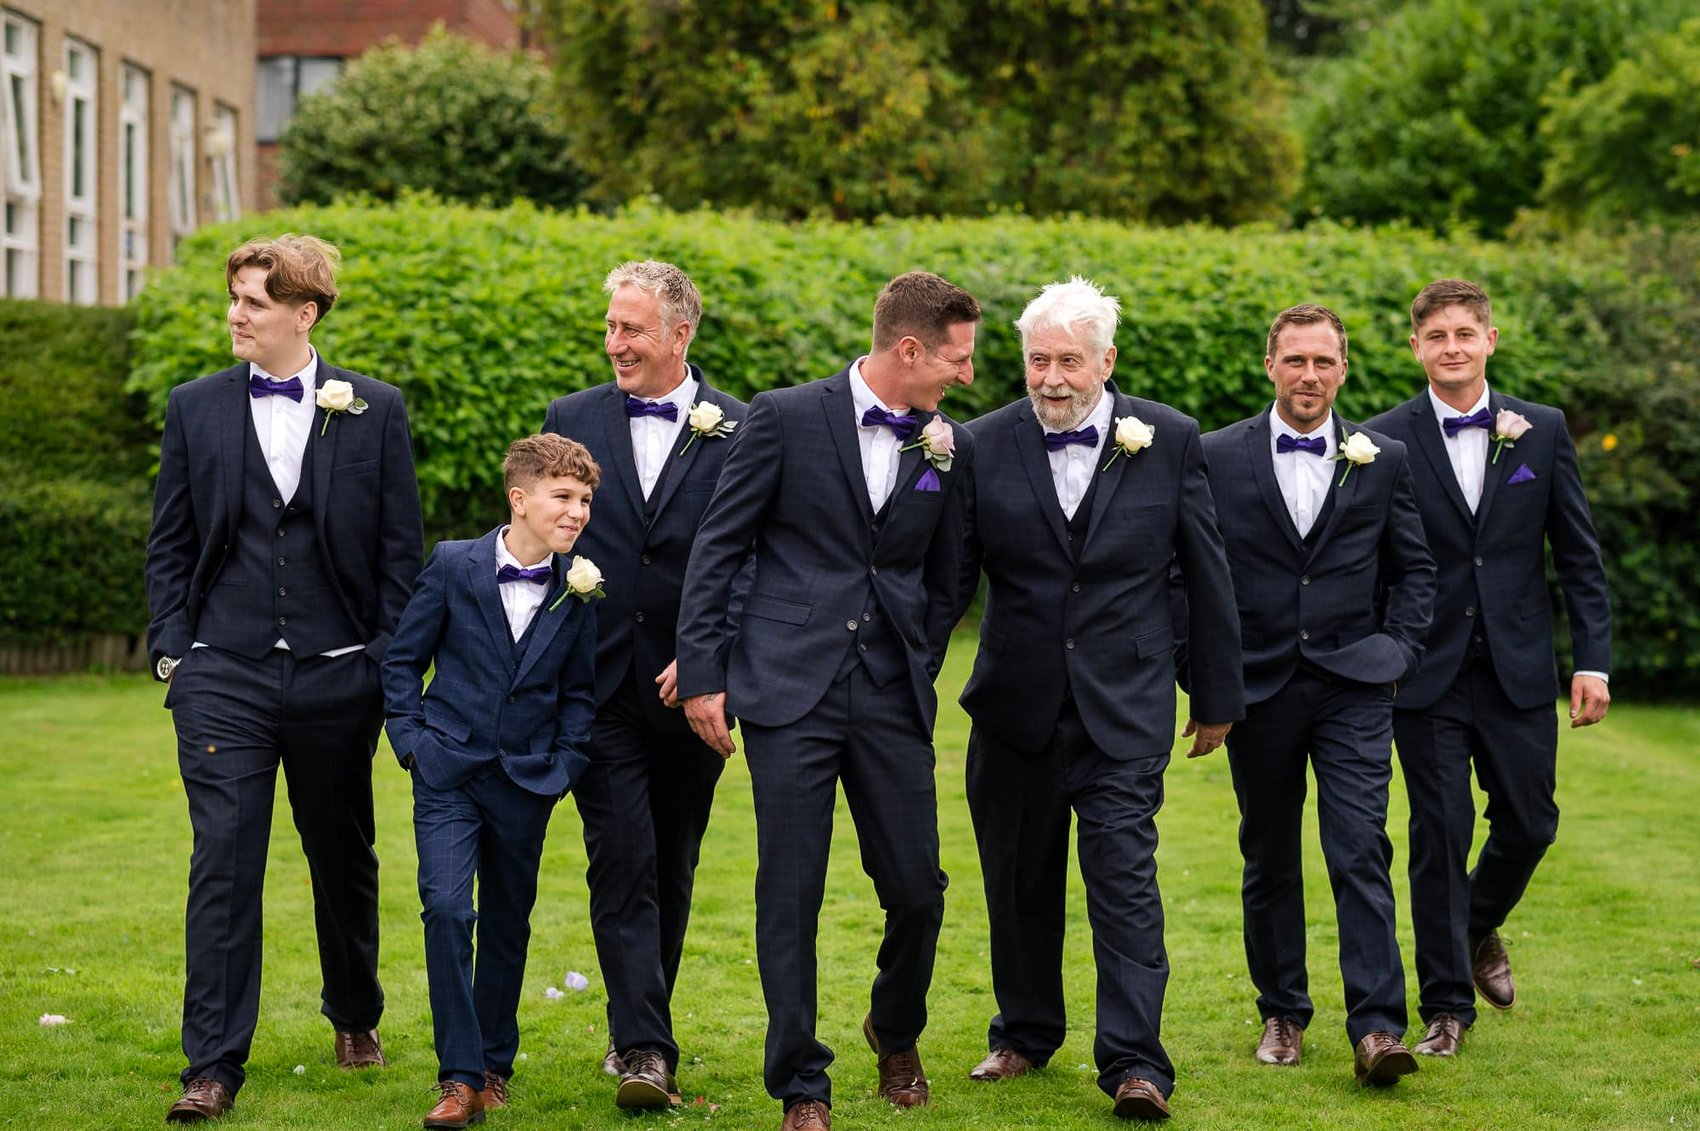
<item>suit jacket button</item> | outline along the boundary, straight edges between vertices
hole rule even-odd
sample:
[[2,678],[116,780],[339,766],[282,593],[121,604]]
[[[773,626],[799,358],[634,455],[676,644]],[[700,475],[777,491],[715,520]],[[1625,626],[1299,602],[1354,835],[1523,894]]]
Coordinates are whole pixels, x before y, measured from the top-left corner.
[[1071,585],[1071,591],[1077,593],[1081,591],[1080,583],[1076,582]]
[[1465,614],[1466,617],[1473,617],[1476,611],[1474,607],[1466,607]]
[[498,748],[498,753],[499,757],[506,757],[506,752],[504,748]]
[[878,576],[878,571],[877,566],[870,566],[870,574],[873,576]]
[[857,630],[858,626],[858,622],[854,620],[850,620],[846,622],[846,629],[853,631]]
[[1300,579],[1301,586],[1308,586],[1310,583],[1310,578],[1306,575],[1302,575]]
[[877,521],[871,524],[871,529],[873,533],[878,533],[880,529],[880,525]]
[[635,614],[635,620],[638,622],[643,622],[645,618],[643,613],[644,612],[640,611]]
[[1308,630],[1300,629],[1299,636],[1301,640],[1309,640],[1309,635]]
[[506,700],[508,704],[513,704],[517,702],[517,697],[513,695],[509,695]]
[[1068,638],[1065,642],[1065,648],[1069,650],[1074,650],[1076,647],[1076,641],[1072,638]]
[[859,651],[863,652],[867,652],[867,645],[865,644],[859,643],[858,646]]
[[862,620],[865,622],[871,622],[872,617],[871,612],[865,612],[862,615]]
[[287,587],[279,587],[278,592],[278,596],[287,596]]
[[647,554],[640,555],[640,564],[647,565],[651,563],[651,557]]
[[274,498],[272,501],[272,505],[274,509],[279,509],[283,506],[281,499]]
[[277,623],[281,626],[287,626],[287,617],[281,616],[277,618]]
[[1477,555],[1473,560],[1475,565],[1479,567],[1483,565],[1483,558]]

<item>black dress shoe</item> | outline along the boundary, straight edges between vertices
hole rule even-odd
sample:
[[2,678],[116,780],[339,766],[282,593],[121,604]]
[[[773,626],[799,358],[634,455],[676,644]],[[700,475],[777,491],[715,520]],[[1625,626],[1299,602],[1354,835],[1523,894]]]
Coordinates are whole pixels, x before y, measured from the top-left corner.
[[226,1086],[216,1080],[206,1077],[194,1077],[185,1083],[183,1095],[169,1110],[165,1118],[166,1123],[196,1123],[217,1119],[234,1107],[233,1096]]

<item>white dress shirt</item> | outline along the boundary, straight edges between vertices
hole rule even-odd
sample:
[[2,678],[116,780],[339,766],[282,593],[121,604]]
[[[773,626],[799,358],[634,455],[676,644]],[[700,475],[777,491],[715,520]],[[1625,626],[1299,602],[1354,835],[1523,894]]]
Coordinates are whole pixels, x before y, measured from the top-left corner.
[[[547,594],[552,577],[535,582],[519,580],[498,584],[498,589],[513,640],[518,641],[529,625]],[[504,525],[496,541],[497,570],[508,564],[518,569],[547,565],[551,560],[553,554],[546,554],[539,562],[527,564],[521,562],[506,548],[505,539],[510,527]]]
[[[1076,426],[1076,430],[1091,426],[1097,429],[1096,445],[1068,444],[1055,451],[1047,451],[1053,483],[1059,503],[1068,519],[1072,520],[1098,468],[1111,428],[1112,399],[1101,391],[1098,402],[1087,416]],[[1048,435],[1058,430],[1043,428]]]
[[863,472],[870,502],[875,513],[879,511],[896,485],[900,449],[904,446],[891,428],[878,425],[867,426],[860,423],[868,408],[877,407],[888,412],[893,411],[877,397],[862,376],[859,359],[848,369]]
[[672,403],[677,409],[676,419],[669,421],[662,417],[645,415],[629,418],[633,455],[643,496],[647,501],[685,424],[699,385],[687,368],[682,382],[665,396],[654,398],[653,403]]
[[1427,390],[1446,452],[1456,479],[1471,513],[1476,513],[1482,493],[1490,443],[1490,429],[1472,427],[1459,429],[1455,436],[1447,437],[1443,422],[1450,418],[1470,415],[1489,406],[1489,392],[1485,385],[1481,395],[1471,408],[1461,413],[1441,400],[1431,387]]
[[[265,455],[269,472],[284,502],[292,499],[298,487],[305,449],[316,415],[315,376],[318,360],[316,351],[309,345],[309,358],[304,368],[292,375],[300,380],[303,394],[299,403],[285,396],[250,397],[250,408],[260,449]],[[288,380],[288,376],[278,377],[267,372],[256,363],[250,362],[250,374],[272,382]]]
[[[1327,496],[1330,478],[1334,472],[1336,449],[1334,420],[1331,411],[1327,419],[1309,433],[1300,433],[1281,418],[1277,408],[1270,409],[1272,458],[1275,475],[1292,520],[1302,538],[1308,535]],[[1322,438],[1327,446],[1320,456],[1301,451],[1282,453],[1275,451],[1280,435],[1288,435],[1298,439]]]

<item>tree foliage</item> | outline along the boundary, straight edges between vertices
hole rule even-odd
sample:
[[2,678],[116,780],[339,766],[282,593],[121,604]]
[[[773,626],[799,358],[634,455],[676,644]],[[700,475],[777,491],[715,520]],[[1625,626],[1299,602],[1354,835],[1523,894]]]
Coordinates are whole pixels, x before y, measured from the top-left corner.
[[388,201],[407,189],[428,190],[446,199],[505,203],[519,196],[550,206],[569,206],[580,198],[585,180],[568,155],[568,133],[550,98],[547,67],[528,55],[498,53],[436,26],[416,49],[393,40],[362,55],[330,86],[304,98],[280,139],[279,197],[287,203],[326,202],[342,194],[357,193]]
[[1075,211],[1129,219],[1238,221],[1273,215],[1294,182],[1298,154],[1282,113],[1282,94],[1265,50],[1263,12],[1258,0],[1207,0],[1182,6],[1169,0],[919,0],[913,3],[758,0],[730,7],[691,0],[544,0],[556,52],[560,97],[575,130],[574,156],[596,177],[595,198],[610,204],[650,193],[673,207],[733,206],[792,216],[974,214],[1001,207],[1047,215]]

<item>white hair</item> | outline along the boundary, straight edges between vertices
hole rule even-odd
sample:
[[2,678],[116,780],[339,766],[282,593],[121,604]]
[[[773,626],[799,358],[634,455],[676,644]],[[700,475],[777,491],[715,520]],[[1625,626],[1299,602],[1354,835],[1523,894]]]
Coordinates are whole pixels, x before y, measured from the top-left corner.
[[649,260],[624,262],[609,272],[604,281],[604,293],[611,295],[621,286],[629,285],[657,300],[664,328],[684,322],[690,327],[687,345],[695,337],[701,318],[701,297],[696,287],[683,271],[671,263]]
[[1027,306],[1015,323],[1022,336],[1024,353],[1030,336],[1040,329],[1059,329],[1083,337],[1095,354],[1104,355],[1113,345],[1114,333],[1119,320],[1120,304],[1116,297],[1107,295],[1091,280],[1075,275],[1067,281],[1048,284]]

